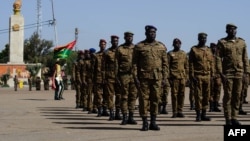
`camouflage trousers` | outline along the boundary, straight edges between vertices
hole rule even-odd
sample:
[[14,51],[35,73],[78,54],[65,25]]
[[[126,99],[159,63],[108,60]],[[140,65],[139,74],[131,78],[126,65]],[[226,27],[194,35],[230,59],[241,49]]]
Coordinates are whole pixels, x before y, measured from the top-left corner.
[[108,100],[108,107],[110,110],[114,110],[114,108],[119,109],[120,109],[121,97],[120,87],[117,83],[113,82],[108,82],[106,85],[106,89],[104,89],[106,94],[107,94]]
[[185,94],[185,83],[186,83],[185,79],[174,79],[173,81],[172,79],[171,93],[172,109],[174,114],[178,112],[182,112],[183,110],[185,96],[184,92]]
[[220,77],[216,78],[215,77],[212,81],[211,85],[211,89],[210,100],[216,102],[218,102],[220,99],[221,92],[222,86],[222,82]]
[[106,91],[104,89],[104,85],[101,83],[96,83],[94,86],[93,90],[94,96],[93,104],[100,108],[101,107],[106,107],[107,109],[108,98],[106,93],[105,93]]
[[123,114],[125,114],[129,112],[134,113],[135,105],[137,97],[137,89],[135,85],[134,80],[131,74],[127,73],[128,74],[121,74],[120,73],[119,78],[121,85],[121,110]]
[[239,111],[240,99],[242,87],[242,78],[228,78],[226,83],[223,84],[224,92],[223,100],[224,116],[227,119],[237,119],[238,113]]
[[168,97],[170,89],[170,86],[168,85],[164,85],[163,87],[162,85],[161,91],[159,104],[163,105],[167,105],[168,103]]
[[197,111],[200,110],[206,110],[208,108],[210,95],[210,76],[208,75],[198,75],[194,77],[197,79],[197,84],[195,85],[194,83],[194,92],[195,104],[195,108]]
[[161,90],[162,82],[161,80],[143,79],[141,79],[140,82],[140,88],[138,89],[139,103],[139,112],[141,117],[147,117],[148,115],[148,105],[149,107],[151,116],[152,115],[157,115],[158,113],[158,105],[159,103]]

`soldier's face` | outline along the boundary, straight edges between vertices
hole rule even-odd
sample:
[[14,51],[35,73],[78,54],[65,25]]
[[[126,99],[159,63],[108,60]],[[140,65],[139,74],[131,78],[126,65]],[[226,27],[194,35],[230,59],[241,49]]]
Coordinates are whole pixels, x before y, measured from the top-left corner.
[[201,44],[205,44],[207,40],[207,36],[203,35],[202,35],[198,37],[198,39],[200,43]]
[[226,31],[228,34],[228,35],[232,36],[235,36],[237,32],[237,29],[234,27],[228,27]]
[[152,28],[146,31],[146,35],[148,40],[155,40],[156,36],[156,30]]
[[105,42],[101,42],[99,45],[99,46],[101,50],[105,50],[106,46],[106,43]]
[[128,35],[124,37],[126,43],[132,43],[133,41],[133,35]]
[[113,38],[111,41],[112,46],[113,46],[117,47],[119,42],[119,39],[117,38]]

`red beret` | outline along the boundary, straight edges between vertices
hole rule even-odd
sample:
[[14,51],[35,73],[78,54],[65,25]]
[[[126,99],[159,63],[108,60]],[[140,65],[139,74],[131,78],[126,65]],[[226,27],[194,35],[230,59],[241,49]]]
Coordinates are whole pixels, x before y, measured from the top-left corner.
[[105,42],[106,44],[106,40],[104,39],[100,39],[99,43]]
[[79,49],[78,54],[84,54],[84,53],[81,49],[80,51]]
[[120,38],[116,35],[112,35],[111,38],[112,39],[117,38],[118,39]]

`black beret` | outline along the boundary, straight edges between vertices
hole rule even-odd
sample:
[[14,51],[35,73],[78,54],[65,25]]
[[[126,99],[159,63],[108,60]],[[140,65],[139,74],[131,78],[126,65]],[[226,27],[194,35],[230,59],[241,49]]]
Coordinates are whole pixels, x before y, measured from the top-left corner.
[[231,23],[226,25],[226,29],[231,27],[235,27],[233,28],[237,29],[237,26]]
[[112,39],[117,38],[118,39],[120,38],[116,35],[112,35],[111,38]]
[[145,28],[146,31],[151,29],[155,29],[157,32],[157,28],[154,26],[150,25],[146,25]]
[[207,34],[203,32],[198,33],[198,36],[203,36],[201,35],[207,36]]
[[125,32],[124,31],[124,36],[129,35],[133,35],[135,34],[129,31]]
[[79,49],[78,54],[84,54],[84,53],[81,49],[80,51]]
[[216,43],[210,43],[210,46],[216,46]]
[[181,44],[181,40],[177,38],[176,37],[173,41],[173,44],[178,42],[179,43]]

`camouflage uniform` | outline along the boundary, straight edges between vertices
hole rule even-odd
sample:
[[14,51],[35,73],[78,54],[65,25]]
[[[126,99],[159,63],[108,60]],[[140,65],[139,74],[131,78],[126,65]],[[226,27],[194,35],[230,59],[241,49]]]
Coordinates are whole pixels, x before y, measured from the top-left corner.
[[[125,42],[124,44],[120,45],[116,51],[116,58],[118,66],[117,69],[117,76],[119,80],[120,84],[121,92],[121,109],[123,116],[123,120],[121,124],[124,125],[128,123],[129,124],[138,124],[134,121],[133,117],[135,106],[137,95],[137,91],[132,74],[132,58],[134,46],[134,44],[127,45]],[[129,32],[125,32],[124,35],[126,39],[126,37],[130,38],[129,37],[133,38],[133,33]],[[129,111],[129,117],[127,121],[127,114]]]
[[[116,59],[115,61],[115,56],[116,48],[112,48],[107,49],[105,53],[105,81],[107,89],[105,89],[107,93],[108,97],[108,107],[110,111],[110,118],[109,120],[117,119],[121,119],[120,114],[120,101],[121,99],[120,86],[117,81],[117,78],[115,70],[116,70],[117,64]],[[114,110],[114,105],[115,107],[115,117],[113,112]],[[114,95],[115,97],[115,103],[114,100]]]
[[[189,56],[189,77],[193,82],[195,87],[194,88],[195,107],[196,111],[196,121],[201,121],[201,120],[205,121],[209,121],[211,119],[206,116],[206,112],[208,107],[210,95],[210,83],[211,75],[212,77],[214,71],[213,68],[213,57],[211,49],[207,46],[203,45],[196,45],[192,47],[191,48]],[[205,33],[199,33],[198,35],[199,41],[200,43],[203,38],[207,39],[207,34]],[[202,109],[202,113],[200,115],[200,113]]]
[[[83,62],[79,57],[78,60],[73,63],[72,72],[72,81],[76,91],[76,108],[82,108],[81,99],[81,89],[82,81],[80,76],[81,67],[80,67]],[[78,55],[80,55],[80,52],[78,52]]]
[[[156,123],[156,117],[158,113],[158,106],[160,99],[162,80],[166,80],[167,78],[168,65],[166,48],[164,44],[154,39],[156,35],[156,28],[152,26],[146,26],[145,29],[147,38],[135,45],[133,57],[133,71],[137,87],[138,87],[139,105],[139,113],[142,118],[143,122],[142,131],[147,131],[148,129],[153,130],[161,130]],[[150,113],[151,119],[149,129],[148,124],[147,118],[148,114],[148,107],[150,103]]]
[[172,104],[173,116],[171,117],[183,117],[183,110],[185,95],[185,90],[186,82],[188,71],[188,60],[187,55],[183,50],[179,50],[177,51],[173,50],[169,52],[168,51],[169,70],[169,79],[171,86],[171,98]]
[[16,75],[13,79],[14,83],[14,90],[17,91],[18,84],[19,82],[17,77]]
[[[220,39],[217,44],[218,47],[220,52],[219,57],[222,58],[217,60],[222,61],[221,66],[219,66],[219,71],[221,74],[223,82],[224,93],[223,100],[224,115],[226,122],[227,125],[238,125],[240,124],[238,120],[237,119],[239,110],[241,91],[242,93],[242,83],[243,73],[245,73],[249,74],[249,64],[248,60],[247,47],[245,42],[243,38],[237,37],[233,37],[233,39],[230,39],[230,37],[226,37]],[[236,26],[231,24],[227,24],[226,29],[226,30],[228,34],[235,34],[237,28]]]
[[168,80],[166,80],[166,84],[162,85],[161,88],[160,101],[158,107],[158,113],[161,114],[168,114],[167,108],[166,107],[168,103],[168,97],[170,90],[170,85]]
[[[108,112],[107,111],[107,106],[108,98],[105,90],[103,90],[107,87],[104,87],[105,70],[104,65],[105,67],[104,56],[105,52],[104,51],[100,51],[96,53],[94,57],[94,74],[93,78],[94,84],[94,91],[93,89],[94,95],[94,100],[97,100],[93,102],[96,103],[98,110],[98,117],[103,116],[109,116]],[[103,41],[104,43],[104,40]],[[101,41],[100,42],[101,44]]]

